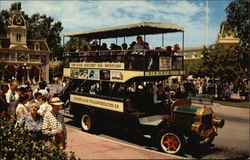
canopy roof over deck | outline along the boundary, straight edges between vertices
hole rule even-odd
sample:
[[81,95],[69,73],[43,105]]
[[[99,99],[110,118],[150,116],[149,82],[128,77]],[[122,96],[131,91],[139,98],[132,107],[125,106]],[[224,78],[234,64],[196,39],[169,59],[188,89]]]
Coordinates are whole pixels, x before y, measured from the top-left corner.
[[125,37],[137,35],[157,34],[163,33],[182,32],[184,31],[184,28],[180,26],[174,24],[163,22],[140,22],[142,23],[137,23],[112,27],[97,29],[92,30],[75,32],[67,33],[64,34],[65,37],[81,37],[91,39],[103,39],[110,38]]

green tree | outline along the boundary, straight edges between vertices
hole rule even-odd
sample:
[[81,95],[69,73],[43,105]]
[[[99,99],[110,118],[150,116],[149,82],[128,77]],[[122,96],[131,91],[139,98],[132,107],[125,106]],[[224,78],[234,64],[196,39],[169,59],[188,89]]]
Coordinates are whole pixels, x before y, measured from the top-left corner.
[[7,10],[2,10],[0,13],[0,35],[6,35],[7,33],[8,20],[10,16],[10,12]]
[[202,53],[203,56],[201,60],[193,62],[187,65],[187,70],[188,74],[192,74],[196,77],[202,77],[207,76],[211,78],[219,78],[222,80],[233,81],[237,79],[237,78],[241,78],[244,74],[244,67],[242,67],[241,58],[239,52],[239,47],[231,48],[226,48],[220,45],[211,45],[211,46],[203,48]]
[[201,71],[200,69],[202,65],[202,60],[198,60],[194,61],[190,61],[185,64],[185,66],[186,76],[191,75],[193,75],[195,77],[204,77],[204,75]]
[[60,59],[62,57],[63,51],[61,44],[61,40],[60,33],[63,29],[62,24],[59,20],[59,22],[54,22],[54,19],[51,17],[50,16],[48,17],[44,14],[45,15],[41,15],[38,13],[34,14],[29,18],[29,27],[27,35],[28,38],[33,39],[47,39],[47,42],[49,47],[53,53],[52,52],[51,58],[58,58]]
[[231,2],[226,9],[227,17],[227,21],[229,25],[236,29],[238,37],[240,38],[244,46],[248,46],[249,48],[249,34],[250,22],[249,24],[250,12],[249,14],[250,1],[248,0],[236,0],[232,2]]
[[248,67],[250,67],[248,63],[250,61],[250,57],[249,54],[250,54],[249,43],[250,43],[249,34],[250,23],[249,22],[250,14],[249,10],[250,6],[250,1],[248,0],[236,0],[232,2],[231,2],[226,9],[227,16],[227,20],[228,24],[234,28],[235,28],[238,37],[240,38],[241,42],[241,43],[237,50],[238,53],[241,58],[241,66],[245,68],[245,72],[248,73],[249,69]]

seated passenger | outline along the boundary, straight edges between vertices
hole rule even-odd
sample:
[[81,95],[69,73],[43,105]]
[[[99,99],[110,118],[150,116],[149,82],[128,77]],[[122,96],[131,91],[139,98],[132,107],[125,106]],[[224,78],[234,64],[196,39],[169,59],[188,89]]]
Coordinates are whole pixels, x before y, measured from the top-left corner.
[[128,47],[126,43],[123,43],[121,47],[122,47],[122,50],[127,50],[127,46]]
[[113,95],[111,95],[118,98],[122,98],[123,97],[124,89],[124,85],[122,84],[116,83],[113,89],[113,93],[112,91]]
[[110,50],[107,48],[107,44],[106,43],[102,43],[101,50]]
[[153,113],[155,111],[154,107],[152,107],[154,103],[153,100],[153,96],[154,96],[153,92],[153,88],[151,87],[154,87],[150,84],[147,84],[144,88],[143,98],[143,102],[142,102],[144,107],[144,111],[147,113]]
[[164,51],[160,52],[161,57],[162,56],[171,56],[173,51],[172,52],[172,47],[170,46],[166,46],[168,47],[164,47],[160,48]]
[[112,43],[111,42],[110,49],[111,50],[116,50],[116,44]]
[[130,44],[130,48],[129,46],[128,50],[133,50],[134,49],[134,45],[137,43],[134,41]]

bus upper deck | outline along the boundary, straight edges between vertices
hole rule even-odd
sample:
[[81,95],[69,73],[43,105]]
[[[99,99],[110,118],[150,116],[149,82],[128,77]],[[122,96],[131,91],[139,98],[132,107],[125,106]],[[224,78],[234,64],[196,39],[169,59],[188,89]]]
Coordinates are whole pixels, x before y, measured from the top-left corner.
[[[134,72],[131,71],[141,71],[139,75],[134,75],[134,77],[139,76],[155,76],[178,75],[183,75],[183,55],[176,55],[171,52],[167,50],[155,49],[132,49],[128,50],[105,50],[83,51],[68,51],[64,52],[64,76],[67,77],[77,78],[81,77],[82,73],[87,71],[81,69],[91,69],[114,70],[123,70],[129,72],[123,74],[130,74],[130,77],[125,78],[124,82],[129,79]],[[64,34],[64,36],[69,37],[78,37],[79,42],[83,39],[89,41],[95,39],[99,39],[99,44],[101,41],[101,39],[123,37],[131,36],[138,35],[144,35],[144,39],[146,34],[160,34],[178,32],[182,32],[182,51],[183,53],[184,41],[184,31],[183,27],[176,25],[168,23],[158,22],[144,22],[133,24],[106,28],[87,31],[77,32]],[[161,40],[164,41],[164,38]]]

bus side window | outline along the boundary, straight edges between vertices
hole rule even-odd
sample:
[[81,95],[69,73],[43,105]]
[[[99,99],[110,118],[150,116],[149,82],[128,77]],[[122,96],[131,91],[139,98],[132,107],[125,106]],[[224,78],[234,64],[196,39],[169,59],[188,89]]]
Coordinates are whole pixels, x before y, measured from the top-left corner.
[[100,95],[106,96],[110,96],[111,88],[111,84],[112,83],[108,82],[103,81],[102,83],[101,81],[100,88]]
[[123,98],[124,92],[124,84],[120,83],[113,83],[112,86],[111,96],[117,98]]
[[89,94],[93,94],[93,95],[101,93],[100,92],[100,82],[91,81],[91,82],[89,86]]

